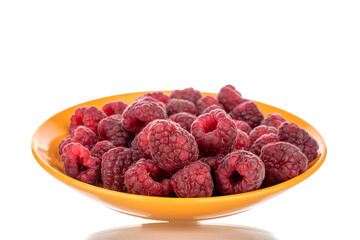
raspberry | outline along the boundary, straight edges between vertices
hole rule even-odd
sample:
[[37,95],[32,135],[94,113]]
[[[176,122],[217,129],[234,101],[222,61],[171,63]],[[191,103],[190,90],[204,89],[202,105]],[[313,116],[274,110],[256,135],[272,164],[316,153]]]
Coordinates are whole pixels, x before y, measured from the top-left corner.
[[61,160],[65,173],[69,176],[76,179],[89,184],[94,184],[100,176],[100,172],[101,162],[98,158],[91,156],[89,150],[78,143],[70,143],[64,147],[63,152],[61,156]]
[[194,103],[195,105],[198,100],[198,99],[202,97],[201,93],[199,91],[192,88],[185,88],[187,89],[179,90],[175,90],[170,93],[170,98],[173,99],[182,99],[190,101]]
[[148,137],[150,150],[152,158],[158,165],[162,169],[169,172],[175,171],[183,167],[189,163],[197,160],[198,154],[198,148],[195,141],[194,137],[188,132],[177,124],[169,120],[156,120],[151,125]]
[[180,126],[188,131],[190,131],[191,126],[194,121],[195,121],[196,117],[195,115],[185,112],[179,112],[181,113],[176,113],[170,116],[170,120],[171,120],[179,124]]
[[155,119],[163,119],[167,118],[166,112],[163,107],[162,107],[157,103],[153,101],[138,100],[133,103],[127,107],[123,113],[122,117],[122,121],[123,127],[132,133],[137,133],[150,122]]
[[238,120],[232,120],[236,123],[237,129],[238,129],[244,132],[249,135],[252,129],[249,124],[244,121]]
[[217,99],[211,96],[203,96],[196,102],[196,106],[198,113],[199,114],[200,114],[208,107],[212,105],[219,105],[220,107],[220,104]]
[[219,191],[223,194],[233,194],[247,192],[252,191],[258,189],[261,185],[265,176],[265,168],[264,164],[259,157],[252,153],[244,150],[239,150],[229,154],[224,158],[222,162],[218,167],[215,173],[216,180]]
[[122,114],[124,110],[125,110],[128,105],[120,100],[116,101],[109,102],[104,105],[103,104],[102,111],[108,116],[110,116],[116,114]]
[[266,115],[264,119],[262,120],[260,124],[263,125],[271,126],[272,127],[279,128],[282,123],[287,121],[278,113],[271,113],[267,115]]
[[247,122],[250,126],[252,128],[258,126],[263,119],[264,117],[263,115],[256,104],[257,103],[255,103],[251,101],[247,101],[238,105],[234,108],[233,109],[230,114],[233,118],[237,120],[241,120]]
[[250,139],[252,142],[256,141],[259,137],[265,134],[269,134],[272,133],[276,135],[277,135],[279,131],[278,130],[277,128],[272,127],[264,125],[259,125],[252,130],[249,135]]
[[210,106],[205,109],[204,110],[201,114],[208,113],[212,111],[212,110],[219,109],[224,110],[224,107],[221,105],[216,105],[214,104]]
[[94,146],[97,141],[97,137],[95,133],[89,128],[83,126],[79,126],[72,132],[70,136],[61,141],[58,147],[59,152],[60,156],[63,152],[63,148],[68,144],[72,142],[75,143],[79,143],[83,146],[89,150]]
[[115,145],[111,143],[111,142],[107,140],[102,140],[104,141],[100,141],[95,144],[90,151],[92,156],[99,158],[101,161],[102,159],[102,155],[109,150],[116,147],[115,146]]
[[238,129],[237,130],[237,136],[236,141],[234,147],[237,150],[248,150],[251,144],[251,141],[248,135],[244,132]]
[[161,183],[155,180],[160,170],[156,164],[151,160],[141,159],[133,165],[129,167],[124,176],[124,183],[126,188],[129,193],[140,195],[155,196],[167,196],[172,189],[170,184],[170,180],[168,179],[163,180]]
[[195,104],[190,101],[181,99],[171,99],[168,103],[166,107],[166,112],[167,110],[168,115],[170,115],[181,112],[187,112],[191,114],[196,114],[197,112],[197,110]]
[[209,197],[213,194],[214,184],[211,175],[210,171],[210,167],[206,164],[200,161],[196,161],[186,166],[182,169],[178,170],[171,178],[171,184],[173,189],[177,196],[182,198],[197,197]]
[[261,150],[260,158],[264,162],[266,170],[265,177],[265,181],[268,185],[272,185],[283,182],[292,178],[293,178],[306,171],[307,167],[308,160],[306,156],[295,145],[285,142],[273,142],[264,146]]
[[247,101],[246,100],[242,98],[241,94],[236,90],[234,86],[230,85],[227,85],[220,89],[220,90],[217,97],[218,101],[222,104],[227,112],[231,112],[235,107],[245,101]]
[[141,96],[136,99],[135,101],[140,101],[138,100],[145,101],[156,102],[158,104],[164,109],[166,110],[166,104],[158,99],[153,97],[150,95],[145,94]]
[[165,94],[162,92],[152,92],[150,93],[146,93],[142,96],[146,97],[148,96],[153,98],[166,104],[169,100],[169,96]]
[[137,145],[138,143],[138,135],[136,135],[132,141],[130,145],[131,148],[137,150],[139,150]]
[[152,158],[150,149],[149,144],[149,136],[150,128],[153,123],[153,122],[148,123],[137,136],[137,147],[142,154],[146,159],[150,159]]
[[200,158],[199,161],[206,163],[211,169],[217,169],[217,168],[220,164],[224,158],[226,156],[222,154],[218,154],[218,155],[207,157]]
[[60,142],[58,146],[58,151],[60,155],[63,153],[63,148],[68,144],[73,142],[70,136],[67,137]]
[[191,127],[191,133],[195,138],[201,152],[206,156],[214,155],[221,153],[226,153],[232,150],[234,144],[235,144],[237,132],[236,131],[236,125],[234,121],[227,115],[225,111],[221,110],[214,110],[209,113],[201,115],[194,121]]
[[91,107],[80,107],[76,109],[74,114],[70,117],[70,124],[69,131],[70,133],[74,130],[79,126],[84,126],[89,128],[95,133],[97,133],[97,126],[98,124],[101,120],[102,119],[106,117],[105,113],[94,106],[89,106]]
[[270,134],[266,134],[262,135],[255,141],[254,141],[249,149],[249,151],[259,156],[262,148],[263,147],[269,143],[274,142],[278,142],[280,141],[280,137],[278,135],[271,133]]
[[102,178],[105,188],[117,191],[124,191],[124,175],[126,171],[131,165],[142,157],[141,153],[139,151],[129,148],[121,147],[117,147],[109,150],[103,154],[101,166],[102,166],[101,173]]
[[293,123],[283,122],[279,128],[279,132],[280,140],[283,141],[288,142],[295,145],[296,146],[306,155],[309,161],[313,160],[318,156],[318,152],[319,146],[315,139],[310,136],[308,132],[304,129],[298,126],[297,124]]
[[98,135],[102,137],[104,140],[108,140],[116,146],[128,146],[130,142],[133,138],[134,137],[132,133],[128,132],[122,125],[121,120],[121,115],[117,114],[115,114],[107,117],[101,120],[98,125]]

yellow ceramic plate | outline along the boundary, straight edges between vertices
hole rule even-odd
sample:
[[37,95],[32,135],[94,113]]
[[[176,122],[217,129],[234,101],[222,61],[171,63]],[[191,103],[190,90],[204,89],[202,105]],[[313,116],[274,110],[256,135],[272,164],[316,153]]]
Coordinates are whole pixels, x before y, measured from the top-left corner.
[[[97,186],[87,184],[69,177],[64,173],[57,147],[61,140],[68,135],[69,119],[77,107],[84,106],[96,106],[100,108],[106,103],[110,101],[121,100],[129,104],[133,102],[137,97],[142,95],[146,92],[139,92],[107,97],[90,101],[74,106],[56,114],[43,123],[36,131],[33,136],[31,145],[33,154],[38,163],[49,173],[54,177],[73,188],[86,195],[102,203],[106,206],[117,211],[131,215],[145,218],[161,220],[177,221],[201,220],[222,217],[242,212],[263,201],[278,194],[304,180],[314,173],[324,162],[326,155],[326,145],[321,135],[309,124],[300,118],[292,114],[285,111],[260,102],[256,102],[264,115],[276,112],[280,113],[287,121],[296,123],[307,131],[319,144],[319,156],[309,164],[307,171],[292,179],[277,185],[251,192],[232,195],[203,198],[175,198],[143,196],[113,191]],[[216,94],[210,93],[202,93],[206,95],[216,96]],[[169,90],[163,93],[170,94]]]

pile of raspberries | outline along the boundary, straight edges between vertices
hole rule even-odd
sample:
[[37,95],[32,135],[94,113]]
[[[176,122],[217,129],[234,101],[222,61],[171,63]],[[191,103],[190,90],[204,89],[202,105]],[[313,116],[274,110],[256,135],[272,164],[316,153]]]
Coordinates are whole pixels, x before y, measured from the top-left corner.
[[137,98],[133,103],[128,105],[120,100],[106,103],[101,110],[94,106],[78,107],[70,119],[69,136],[62,140],[58,148],[64,170],[67,175],[83,182],[103,187],[111,190],[141,195],[176,197],[207,197],[241,193],[271,186],[288,180],[297,176],[307,170],[308,163],[318,156],[318,143],[302,128],[292,122],[287,122],[279,113],[271,113],[264,116],[255,102],[244,98],[232,85],[226,85],[221,89],[216,98],[211,96],[204,96],[198,91],[192,88],[172,91],[169,96],[161,92],[147,93]]

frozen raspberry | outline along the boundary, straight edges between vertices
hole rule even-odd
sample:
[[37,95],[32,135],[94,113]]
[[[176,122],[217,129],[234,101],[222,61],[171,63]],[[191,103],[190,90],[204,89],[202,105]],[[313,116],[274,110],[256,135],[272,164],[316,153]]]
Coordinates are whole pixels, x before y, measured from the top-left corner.
[[298,126],[297,124],[293,123],[283,122],[279,128],[279,136],[281,141],[283,141],[291,143],[298,147],[307,157],[309,161],[313,160],[318,156],[318,152],[319,146],[315,139],[310,136],[308,132],[304,129]]
[[182,169],[178,170],[171,178],[171,184],[173,189],[177,196],[182,198],[199,197],[209,197],[213,194],[214,184],[211,175],[210,171],[210,167],[206,164],[200,161],[196,161],[186,166]]
[[176,113],[183,112],[187,112],[191,114],[196,114],[197,112],[197,110],[195,104],[190,101],[181,99],[171,99],[168,103],[166,107],[166,110],[169,116]]
[[84,126],[89,128],[95,133],[97,133],[97,126],[98,124],[101,120],[102,119],[106,117],[105,113],[94,106],[89,106],[91,107],[80,107],[76,109],[74,113],[71,117],[70,120],[70,124],[69,131],[70,133],[74,130],[79,126]]
[[262,113],[258,107],[255,102],[250,101],[246,101],[238,105],[234,108],[233,109],[230,114],[233,118],[237,120],[241,120],[247,122],[250,126],[252,128],[258,126],[263,119],[264,117]]
[[259,137],[265,134],[269,134],[272,133],[277,135],[279,131],[278,130],[277,128],[272,127],[264,125],[260,125],[252,129],[252,130],[249,135],[250,139],[252,142],[256,141]]
[[285,142],[274,142],[268,144],[264,146],[261,150],[260,158],[264,162],[266,170],[265,178],[265,182],[269,185],[273,185],[293,178],[306,171],[307,167],[308,160],[306,156],[295,145]]
[[137,150],[139,150],[137,145],[138,143],[138,135],[136,135],[132,141],[130,145],[131,148]]
[[216,105],[214,104],[210,106],[205,109],[204,110],[201,114],[208,113],[212,111],[213,110],[218,109],[225,110],[223,106],[219,104],[220,105]]
[[280,137],[276,134],[270,133],[271,134],[266,134],[262,135],[252,143],[250,149],[249,147],[249,151],[259,156],[262,148],[263,147],[267,144],[273,142],[278,142],[280,141]]
[[102,159],[102,155],[109,150],[116,147],[115,146],[115,145],[111,143],[111,142],[107,140],[97,142],[92,148],[91,151],[90,150],[92,156],[99,158],[101,161]]
[[149,145],[149,138],[150,128],[155,120],[154,121],[147,124],[137,136],[137,147],[142,154],[146,159],[152,159],[151,153]]
[[58,146],[58,151],[60,155],[63,153],[63,148],[68,144],[73,142],[70,136],[67,137],[60,142]]
[[115,114],[107,117],[101,120],[98,125],[98,135],[102,137],[104,140],[108,140],[116,146],[128,146],[131,141],[134,137],[132,133],[128,132],[122,125],[121,120],[121,115],[117,114]]
[[242,131],[249,135],[252,129],[249,124],[244,121],[238,120],[233,120],[236,124],[237,128]]
[[79,143],[89,150],[94,146],[97,141],[97,137],[95,133],[89,128],[83,126],[79,126],[66,138],[60,142],[58,149],[61,156],[62,152],[63,152],[63,148],[68,144],[72,142],[75,143]]
[[221,88],[219,93],[218,94],[217,98],[219,102],[220,103],[221,103],[227,112],[231,112],[236,106],[242,103],[247,100],[242,98],[241,94],[236,90],[234,86],[230,85],[227,85],[222,88]]
[[201,153],[205,156],[209,156],[214,155],[221,153],[226,153],[232,150],[234,144],[235,144],[237,133],[236,125],[234,121],[227,115],[225,111],[221,110],[214,110],[209,113],[200,115],[193,123],[191,127],[191,133],[195,138],[198,145]]
[[61,160],[65,173],[69,176],[76,179],[89,184],[93,184],[100,178],[100,174],[101,162],[98,158],[92,157],[89,150],[78,143],[70,143],[64,147],[63,152],[61,156]]
[[218,155],[207,157],[200,158],[199,161],[206,163],[211,169],[217,169],[217,168],[220,164],[224,158],[226,156],[223,154],[218,154]]
[[129,105],[120,100],[117,101],[115,101],[109,102],[104,105],[103,104],[102,111],[108,116],[110,116],[116,114],[122,114],[125,109]]
[[117,147],[109,150],[103,154],[102,159],[102,164],[101,175],[105,188],[117,191],[124,191],[124,175],[126,171],[131,165],[142,157],[141,153],[139,151],[129,148],[121,147]]
[[148,96],[158,100],[159,101],[163,102],[163,103],[167,104],[169,100],[169,96],[165,94],[162,92],[153,92],[149,93],[146,93],[142,96],[146,97]]
[[163,119],[167,118],[167,114],[163,107],[162,107],[156,102],[152,101],[138,100],[133,103],[127,107],[123,113],[122,117],[122,121],[123,127],[132,133],[137,133],[150,122],[155,119]]
[[190,101],[196,104],[197,100],[202,97],[201,93],[199,91],[192,88],[185,88],[187,89],[179,90],[175,90],[170,93],[170,98],[173,99],[182,99]]
[[198,113],[199,114],[203,113],[204,110],[208,107],[212,105],[219,105],[220,107],[220,104],[217,99],[211,96],[203,96],[196,102],[196,106]]
[[287,121],[278,113],[271,113],[267,115],[266,115],[262,121],[261,120],[261,125],[265,125],[277,128],[279,128],[282,123]]
[[190,131],[190,128],[193,122],[195,121],[196,117],[195,115],[185,112],[179,112],[181,113],[176,113],[170,116],[170,120],[171,120],[179,124],[180,126],[188,131]]
[[136,99],[135,101],[140,101],[138,100],[145,101],[156,102],[158,104],[164,109],[166,110],[166,104],[158,99],[146,94],[145,94],[141,96]]
[[238,129],[237,130],[237,134],[236,143],[235,141],[234,149],[239,150],[248,150],[251,144],[251,141],[248,135],[244,132]]
[[153,196],[167,196],[172,189],[170,185],[170,180],[166,179],[161,182],[156,181],[157,176],[160,170],[153,160],[141,159],[133,165],[129,167],[124,176],[124,183],[126,188],[129,193],[140,195]]
[[252,153],[244,150],[239,150],[229,154],[224,158],[222,162],[218,167],[215,173],[217,185],[220,192],[227,195],[252,191],[258,189],[261,185],[265,176],[265,168],[264,164],[259,157]]
[[155,120],[153,124],[151,125],[150,130],[148,137],[149,141],[149,145],[152,158],[158,165],[162,169],[169,172],[175,171],[183,167],[189,163],[197,160],[198,154],[198,148],[195,141],[194,137],[188,132],[177,124],[172,121],[168,120]]

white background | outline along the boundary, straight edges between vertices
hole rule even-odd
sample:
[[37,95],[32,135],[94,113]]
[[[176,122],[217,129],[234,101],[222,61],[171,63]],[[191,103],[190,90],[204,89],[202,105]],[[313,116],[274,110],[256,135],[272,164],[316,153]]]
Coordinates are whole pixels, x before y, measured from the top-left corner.
[[219,219],[203,222],[207,224],[233,224],[264,229],[280,239],[360,239],[358,229],[360,148],[359,133],[359,105],[360,55],[360,6],[358,1],[205,1],[41,1],[37,0],[29,1],[0,1],[0,40],[1,120],[0,156],[1,180],[0,214],[1,224],[0,239],[80,239],[102,230],[154,222],[115,212],[76,192],[53,178],[36,163],[30,149],[31,136],[41,123],[54,114],[73,105],[100,97],[136,91],[181,89],[191,86],[202,91],[217,92],[224,84],[232,84],[247,98],[271,104],[301,117],[315,127],[323,135],[328,147],[328,155],[323,166],[311,177],[288,191],[244,213]]

